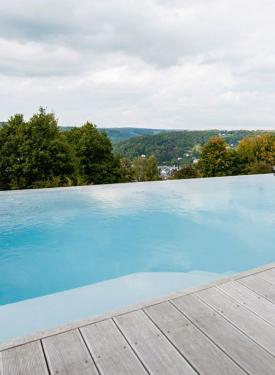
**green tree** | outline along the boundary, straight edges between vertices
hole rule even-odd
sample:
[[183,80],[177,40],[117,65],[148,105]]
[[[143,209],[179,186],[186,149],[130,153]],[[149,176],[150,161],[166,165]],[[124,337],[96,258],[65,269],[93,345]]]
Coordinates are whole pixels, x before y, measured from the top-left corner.
[[196,169],[191,165],[187,165],[178,170],[175,171],[172,176],[172,179],[184,179],[195,178],[199,177],[199,173],[197,169]]
[[120,160],[120,164],[123,171],[124,179],[123,183],[124,182],[131,182],[135,181],[134,170],[132,164],[132,162],[128,159],[124,157],[123,156]]
[[227,148],[226,159],[226,171],[225,169],[226,175],[232,176],[230,175],[238,175],[245,174],[246,172],[246,163],[243,161],[235,148],[229,148],[228,150]]
[[202,146],[199,144],[195,144],[193,148],[192,149],[192,155],[195,157],[200,157],[202,150]]
[[22,174],[21,173],[21,165],[22,157],[20,154],[20,145],[22,137],[22,129],[25,125],[24,121],[23,116],[18,114],[10,118],[8,122],[3,125],[0,129],[0,189],[4,190],[5,189],[19,188],[16,183],[18,173]]
[[64,135],[59,132],[56,119],[53,113],[48,113],[41,107],[39,112],[33,115],[29,121],[25,122],[22,115],[16,115],[10,118],[8,122],[0,129],[0,189],[13,189],[61,186],[74,184],[75,180],[74,175],[75,170],[73,156],[69,145]]
[[132,165],[134,173],[134,177],[135,181],[151,181],[158,180],[160,179],[158,166],[157,165],[157,161],[155,157],[154,156],[144,157],[140,156],[140,157],[135,158]]
[[242,162],[246,164],[246,172],[254,174],[255,173],[268,173],[272,171],[272,167],[275,163],[275,134],[261,134],[253,137],[247,138],[242,139],[237,149],[238,154]]
[[228,164],[227,155],[227,145],[223,138],[219,137],[212,137],[208,142],[203,148],[202,150],[200,159],[198,163],[198,168],[204,177],[225,176],[227,171]]
[[81,127],[72,129],[66,132],[67,139],[73,148],[77,160],[78,178],[78,183],[83,184],[96,184],[109,183],[122,182],[125,178],[124,170],[121,167],[119,157],[114,156],[111,143],[106,133],[104,132],[99,132],[95,125],[88,122]]

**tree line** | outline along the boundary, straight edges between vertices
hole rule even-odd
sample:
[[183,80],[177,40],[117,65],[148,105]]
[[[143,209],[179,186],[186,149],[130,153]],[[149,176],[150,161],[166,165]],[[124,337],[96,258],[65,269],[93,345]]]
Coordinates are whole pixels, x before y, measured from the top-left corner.
[[[114,152],[112,144],[106,133],[98,130],[96,126],[88,122],[81,126],[64,131],[60,130],[57,120],[54,114],[42,108],[26,122],[22,114],[16,114],[0,127],[0,190],[37,188],[111,183],[139,181],[151,181],[160,179],[156,156],[152,155],[148,157],[144,155],[134,157],[130,159]],[[173,173],[172,178],[186,178],[220,176],[256,173],[267,173],[272,171],[272,167],[275,163],[275,134],[264,134],[243,138],[236,148],[229,147],[224,138],[217,136],[210,138],[203,147],[197,147],[196,152],[200,161],[196,164],[190,164]]]
[[214,136],[202,147],[199,158],[198,163],[194,165],[188,165],[175,172],[173,176],[174,179],[183,178],[208,177],[230,176],[248,174],[252,174],[271,173],[275,164],[275,133],[265,133],[243,138],[237,146],[233,148],[229,147],[229,146],[222,137]]
[[137,158],[130,163],[119,155],[114,154],[112,144],[105,131],[99,132],[95,125],[88,122],[82,126],[73,128],[67,131],[61,131],[54,113],[47,113],[45,109],[41,108],[26,122],[22,114],[16,114],[0,127],[0,190],[52,187],[125,182],[158,179],[158,170],[156,158]]
[[226,130],[222,131],[218,130],[196,130],[192,131],[188,130],[174,130],[172,131],[163,131],[156,134],[145,134],[141,136],[127,139],[115,144],[114,147],[115,151],[131,159],[142,154],[149,155],[153,155],[157,158],[159,165],[169,165],[171,166],[178,163],[178,158],[181,157],[181,164],[189,164],[193,157],[197,157],[201,146],[207,143],[209,139],[215,136],[221,136],[230,146],[236,146],[242,138],[252,136],[263,133],[259,131],[237,130],[230,131]]

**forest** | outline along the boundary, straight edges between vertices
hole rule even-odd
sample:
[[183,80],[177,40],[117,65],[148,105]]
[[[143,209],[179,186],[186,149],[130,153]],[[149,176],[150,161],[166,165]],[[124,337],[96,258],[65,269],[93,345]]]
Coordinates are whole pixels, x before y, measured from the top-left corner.
[[22,114],[16,114],[0,126],[0,189],[2,190],[84,185],[153,180],[159,179],[157,162],[154,156],[146,158],[137,158],[131,162],[119,155],[114,153],[112,144],[105,131],[99,131],[94,124],[88,122],[80,126],[62,130],[58,125],[58,121],[53,113],[47,113],[45,109],[41,108],[26,122]]
[[152,135],[144,135],[137,137],[128,139],[115,144],[114,145],[114,150],[119,153],[131,159],[140,155],[154,155],[157,159],[159,165],[165,164],[168,165],[172,165],[176,164],[179,157],[182,165],[189,164],[192,160],[192,158],[198,157],[202,146],[206,144],[209,139],[215,136],[221,136],[230,147],[236,147],[239,142],[245,137],[250,137],[263,133],[260,131],[236,130],[237,131],[215,130],[190,131],[186,130],[182,131],[173,131],[167,131]]
[[152,181],[160,179],[159,168],[160,163],[172,163],[179,156],[184,155],[182,166],[173,172],[172,178],[189,178],[261,173],[270,173],[275,163],[275,133],[254,131],[175,131],[130,138],[126,141],[113,145],[105,130],[100,130],[94,125],[89,122],[77,127],[61,129],[54,114],[41,108],[27,122],[22,114],[16,114],[0,126],[0,190],[37,188],[129,182]]

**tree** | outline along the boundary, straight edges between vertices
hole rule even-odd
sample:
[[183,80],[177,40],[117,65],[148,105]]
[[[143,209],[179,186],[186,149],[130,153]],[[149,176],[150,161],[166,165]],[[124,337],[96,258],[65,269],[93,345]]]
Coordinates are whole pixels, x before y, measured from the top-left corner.
[[212,137],[208,142],[203,148],[202,150],[200,159],[198,163],[198,168],[204,177],[225,176],[227,171],[228,164],[227,157],[227,145],[223,138],[219,137]]
[[22,128],[25,124],[24,122],[23,115],[18,114],[10,118],[8,122],[3,125],[0,129],[0,189],[8,189],[19,188],[16,183],[17,174],[20,173],[21,165],[20,167],[22,157],[20,155],[20,146],[22,135]]
[[57,121],[53,113],[48,113],[42,108],[27,122],[25,122],[22,115],[16,115],[10,118],[8,122],[0,129],[0,189],[14,189],[71,185],[75,183],[74,170],[75,172],[73,156],[69,145],[64,135],[59,132],[57,125]]
[[122,182],[125,178],[123,169],[121,167],[119,157],[115,157],[112,150],[112,145],[106,133],[104,132],[99,132],[95,125],[88,122],[81,127],[72,129],[66,132],[67,139],[73,148],[77,160],[78,178],[78,183],[83,184],[98,184],[107,183]]
[[175,171],[172,176],[172,179],[184,179],[195,178],[199,177],[199,173],[197,169],[196,169],[191,165],[187,165],[178,170]]
[[272,171],[272,167],[275,163],[275,134],[262,134],[253,137],[247,138],[243,138],[239,144],[237,151],[241,159],[247,166],[247,173],[267,173]]
[[260,162],[256,162],[249,165],[248,173],[251,174],[261,174],[272,173],[273,169],[272,170],[272,165],[261,161]]
[[142,181],[151,181],[158,180],[160,179],[158,166],[157,165],[157,161],[155,157],[154,156],[144,157],[141,156],[136,158],[133,161],[133,165],[132,165],[134,173],[134,177],[135,181],[141,182]]
[[192,149],[192,155],[195,157],[200,157],[202,150],[202,146],[199,144],[195,144],[193,148]]
[[135,180],[134,171],[132,164],[132,162],[128,159],[124,157],[123,156],[120,160],[120,164],[123,171],[124,179],[123,183],[124,182],[132,182]]
[[245,174],[246,172],[246,165],[244,161],[240,158],[240,156],[235,148],[229,148],[228,150],[227,148],[226,159],[226,175],[232,176],[237,175]]

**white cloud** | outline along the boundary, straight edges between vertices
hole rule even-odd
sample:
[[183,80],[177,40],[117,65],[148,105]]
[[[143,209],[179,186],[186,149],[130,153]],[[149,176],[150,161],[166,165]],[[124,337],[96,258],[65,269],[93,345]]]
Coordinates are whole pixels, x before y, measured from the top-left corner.
[[22,112],[29,116],[41,105],[55,111],[63,125],[80,124],[88,119],[102,126],[132,126],[170,128],[275,128],[275,49],[273,41],[275,3],[270,0],[166,0],[82,0],[80,4],[75,0],[40,0],[12,0],[0,2],[0,98],[2,105],[0,109],[0,121],[17,112]]

